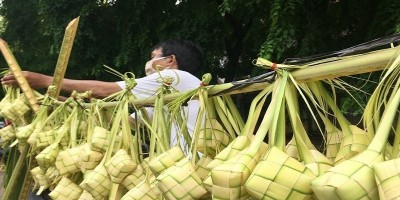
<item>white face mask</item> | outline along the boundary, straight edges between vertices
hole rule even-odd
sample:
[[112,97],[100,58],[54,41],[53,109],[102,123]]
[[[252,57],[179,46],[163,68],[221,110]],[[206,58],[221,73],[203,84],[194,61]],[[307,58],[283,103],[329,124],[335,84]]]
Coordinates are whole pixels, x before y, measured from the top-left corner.
[[155,68],[154,70],[152,66],[153,64],[153,60],[149,60],[146,64],[145,66],[145,70],[146,76],[150,75],[156,72]]
[[[154,58],[148,61],[145,66],[145,70],[146,76],[147,76],[156,72],[157,70],[156,71],[153,67],[153,62],[159,60],[164,59],[170,57],[168,56],[166,57],[160,57]],[[164,68],[160,65],[156,65],[158,66],[158,70],[168,69],[172,66],[168,66]]]

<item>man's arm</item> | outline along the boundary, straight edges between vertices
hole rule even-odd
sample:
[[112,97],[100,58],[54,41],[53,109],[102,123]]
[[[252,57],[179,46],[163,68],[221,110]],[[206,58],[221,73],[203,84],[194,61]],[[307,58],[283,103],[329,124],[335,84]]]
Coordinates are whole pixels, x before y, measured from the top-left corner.
[[[82,92],[91,91],[93,96],[99,98],[103,98],[113,93],[120,91],[121,89],[117,83],[113,82],[108,82],[93,80],[83,80],[65,79],[64,77],[61,87],[61,91],[68,93],[72,93],[72,91]],[[53,77],[38,73],[25,71],[23,73],[27,80],[30,86],[34,89],[40,89],[47,88],[52,84]],[[18,84],[15,78],[12,74],[7,74],[1,79],[1,83],[9,85],[18,86]]]
[[79,80],[67,79],[63,79],[61,90],[68,93],[72,93],[74,90],[78,92],[83,93],[81,92],[91,91],[93,97],[102,98],[106,97],[114,93],[122,90],[116,82],[108,82],[93,80]]

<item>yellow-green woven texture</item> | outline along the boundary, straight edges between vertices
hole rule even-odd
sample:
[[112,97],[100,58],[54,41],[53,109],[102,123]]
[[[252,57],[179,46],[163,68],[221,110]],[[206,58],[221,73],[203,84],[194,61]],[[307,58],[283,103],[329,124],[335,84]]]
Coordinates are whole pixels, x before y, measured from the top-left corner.
[[9,121],[15,122],[18,117],[16,116],[15,115],[12,110],[11,107],[11,102],[9,105],[6,106],[8,107],[4,107],[0,112],[0,116],[1,116],[6,119],[11,120]]
[[250,196],[256,199],[307,199],[311,198],[312,194],[310,183],[315,177],[313,173],[301,163],[275,147],[272,147],[265,155],[257,165],[245,184],[245,187]]
[[204,178],[203,183],[203,187],[210,193],[212,193],[213,182],[212,181],[211,174],[211,170],[209,174],[206,174],[208,175]]
[[259,161],[261,156],[256,152],[251,151],[247,148],[240,152],[235,156],[224,162],[211,170],[211,176],[213,184],[212,188],[212,192],[213,198],[218,199],[247,199],[248,195],[244,187],[247,180],[251,174],[253,170]]
[[180,200],[187,199],[197,199],[207,193],[206,189],[202,186],[202,182],[200,178],[196,173],[194,167],[188,159],[184,158],[170,167],[155,179],[158,181],[158,188],[162,191],[163,195],[167,200],[171,200],[180,199]]
[[173,147],[167,151],[150,160],[149,165],[149,167],[153,174],[156,176],[160,175],[162,172],[168,168],[173,165],[178,161],[184,158],[185,157],[183,152],[181,148],[178,146],[174,146],[176,147]]
[[50,184],[50,188],[54,188],[56,186],[56,182],[60,179],[57,178],[62,178],[59,175],[58,171],[54,165],[50,167],[46,170],[45,175],[46,176],[48,181]]
[[55,164],[56,167],[59,171],[60,175],[63,176],[69,173],[74,173],[80,171],[80,169],[78,163],[80,158],[79,157],[79,156],[81,152],[81,148],[79,147],[73,147],[75,148],[70,148],[63,151],[60,151],[57,157]]
[[[48,186],[47,178],[45,176],[45,172],[38,166],[30,170],[30,172],[33,178],[35,183],[34,188],[36,188],[42,185],[45,186],[45,185]],[[45,180],[42,180],[43,179]]]
[[0,111],[0,115],[7,119],[12,120],[10,121],[14,122],[25,115],[30,109],[29,105],[22,99],[24,98],[19,98],[14,101],[7,107],[6,107]]
[[70,134],[69,135],[70,129],[68,126],[64,126],[64,125],[62,126],[56,130],[55,131],[56,137],[59,137],[59,135],[62,135],[62,137],[59,144],[60,144],[60,146],[64,149],[66,149],[68,146],[69,142],[69,138]]
[[[49,188],[49,183],[46,176],[43,174],[40,174],[36,175],[36,177],[38,181],[39,186],[42,188],[44,189],[42,190]],[[40,194],[40,190],[39,190],[37,194]]]
[[80,168],[82,172],[86,172],[87,170],[91,170],[95,168],[101,161],[103,157],[103,153],[96,151],[91,150],[89,144],[87,143],[81,147],[81,151],[79,163]]
[[144,180],[135,187],[128,191],[121,199],[122,200],[154,200],[159,199],[157,194],[155,193],[147,181]]
[[1,138],[4,142],[7,141],[11,141],[15,136],[15,130],[13,126],[11,125],[7,125],[7,126],[1,129],[0,130],[0,134]]
[[135,170],[124,179],[121,183],[121,185],[122,185],[129,190],[133,189],[136,186],[144,180],[145,180],[146,176],[145,172],[141,164],[137,166]]
[[20,142],[24,141],[25,143],[29,137],[32,133],[34,129],[34,126],[31,124],[27,124],[29,125],[22,126],[17,128],[15,135],[16,137],[19,141]]
[[11,104],[10,108],[14,115],[18,118],[19,118],[25,115],[30,109],[30,108],[26,99],[23,95],[22,97],[16,100]]
[[376,152],[371,150],[367,150],[349,160],[347,160],[342,162],[328,170],[326,173],[318,177],[311,182],[311,187],[315,194],[320,199],[333,200],[333,199],[337,200],[342,199],[342,200],[357,199],[379,199],[378,188],[375,180],[375,176],[372,167],[373,164],[384,161],[383,156]]
[[54,143],[55,139],[55,131],[52,129],[44,131],[38,133],[36,137],[37,137],[36,144],[37,147],[46,147],[53,143]]
[[149,163],[150,157],[146,157],[146,158],[142,160],[141,165],[142,166],[144,171],[148,170],[149,168]]
[[95,200],[90,193],[85,190],[83,190],[83,191],[78,199],[79,200]]
[[92,150],[97,151],[106,152],[110,144],[110,132],[106,131],[108,130],[102,127],[96,126],[93,131],[91,140],[90,147]]
[[353,134],[346,136],[343,137],[341,142],[341,146],[338,152],[334,161],[335,165],[341,162],[349,159],[364,151],[364,150],[368,148],[368,147],[371,142],[371,140],[366,132],[357,127],[353,125],[348,126]]
[[96,199],[100,199],[105,197],[109,194],[112,184],[112,183],[104,166],[100,164],[91,172],[84,179],[80,185],[83,189],[87,191]]
[[329,132],[327,132],[326,137],[326,152],[325,154],[327,158],[333,161],[334,161],[340,149],[341,144],[343,136],[343,133],[339,130],[333,130]]
[[36,147],[37,134],[40,132],[38,131],[39,127],[37,126],[36,126],[32,133],[27,140],[27,143],[33,146],[33,148],[37,148]]
[[310,150],[309,150],[313,157],[315,162],[306,164],[305,166],[311,170],[316,176],[319,176],[323,174],[331,168],[333,167],[333,161],[332,161],[326,157],[326,156],[317,150],[312,149]]
[[212,169],[214,168],[223,162],[227,160],[235,155],[239,152],[246,148],[250,144],[250,140],[245,136],[238,136],[224,149],[214,157],[214,160],[207,165],[207,168]]
[[213,160],[210,156],[204,155],[197,161],[197,162],[195,166],[196,173],[197,173],[201,180],[204,180],[210,172],[211,170],[207,168],[207,165]]
[[33,191],[34,190],[36,190],[37,189],[39,185],[39,181],[36,177],[36,175],[40,174],[41,172],[40,167],[38,166],[30,170],[30,173],[34,181]]
[[119,149],[110,160],[105,163],[105,166],[109,175],[110,175],[112,182],[117,183],[121,183],[125,177],[129,175],[135,169],[137,165],[134,161],[130,155],[128,155],[127,151],[123,149]]
[[35,185],[42,187],[43,189],[47,189],[49,187],[49,183],[45,173],[46,173],[45,171],[38,166],[38,167],[35,168],[31,170],[31,173],[34,178],[35,182],[36,180]]
[[[199,137],[197,141],[197,151],[204,153],[206,153],[212,156],[215,156],[215,154],[221,151],[229,144],[230,140],[230,138],[226,132],[220,124],[216,119],[209,119],[211,120],[206,120],[206,123],[204,128],[200,130],[199,135]],[[206,147],[208,149],[205,151]]]
[[44,169],[46,169],[54,165],[55,162],[58,154],[59,152],[59,146],[57,143],[53,143],[53,144],[47,147],[43,150],[35,157],[39,166]]
[[380,199],[400,199],[400,189],[399,191],[400,183],[400,158],[395,159],[375,164],[373,167],[375,174],[376,181],[378,185]]
[[83,191],[79,186],[67,178],[63,176],[61,180],[51,193],[49,193],[49,195],[52,199],[57,200],[67,200],[65,199],[72,200],[77,200],[80,196]]

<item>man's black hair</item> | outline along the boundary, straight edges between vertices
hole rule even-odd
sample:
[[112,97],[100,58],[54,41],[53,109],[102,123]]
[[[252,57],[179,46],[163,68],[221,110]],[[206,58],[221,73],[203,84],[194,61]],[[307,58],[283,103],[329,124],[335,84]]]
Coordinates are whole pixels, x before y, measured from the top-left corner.
[[198,70],[203,63],[203,52],[201,48],[197,45],[190,41],[181,39],[169,39],[158,44],[153,47],[153,50],[161,48],[163,56],[175,55],[178,66],[179,69],[190,73],[195,75]]

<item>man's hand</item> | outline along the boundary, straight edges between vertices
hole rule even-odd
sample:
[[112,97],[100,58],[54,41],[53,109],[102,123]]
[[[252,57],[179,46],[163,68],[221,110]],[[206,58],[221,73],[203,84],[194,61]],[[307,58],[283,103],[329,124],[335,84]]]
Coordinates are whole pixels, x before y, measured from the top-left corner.
[[[88,91],[92,91],[92,97],[101,98],[107,97],[107,96],[119,91],[122,90],[116,82],[108,82],[93,80],[80,80],[68,79],[64,78],[61,85],[61,91],[66,92],[64,93],[70,94],[74,91],[81,93]],[[22,72],[26,79],[32,89],[47,89],[52,83],[53,77],[38,73],[26,71]],[[2,84],[10,85],[18,87],[17,81],[13,74],[6,74],[1,80]]]
[[[50,86],[52,81],[52,78],[53,77],[42,74],[33,72],[26,71],[24,71],[22,72],[29,84],[31,88],[35,89],[39,89],[46,88]],[[2,84],[11,85],[15,87],[18,87],[18,83],[16,79],[12,73],[5,75],[1,80],[1,82]]]

